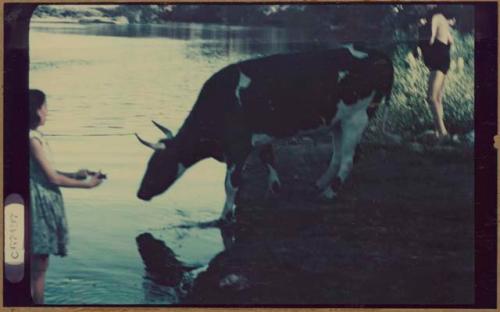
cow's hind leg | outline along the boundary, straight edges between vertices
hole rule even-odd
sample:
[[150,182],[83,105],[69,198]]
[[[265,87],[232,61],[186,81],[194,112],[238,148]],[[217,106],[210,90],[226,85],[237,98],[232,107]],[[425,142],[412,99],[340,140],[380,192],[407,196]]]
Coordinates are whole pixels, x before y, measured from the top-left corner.
[[349,118],[341,121],[342,132],[341,147],[340,151],[341,155],[341,161],[339,171],[336,177],[334,178],[329,187],[332,191],[336,193],[339,187],[345,182],[351,171],[353,166],[353,160],[356,148],[368,123],[368,117],[365,110],[360,110]]
[[316,182],[316,186],[318,190],[323,191],[322,196],[329,199],[333,198],[337,194],[330,188],[332,187],[327,187],[331,182],[338,172],[340,166],[341,156],[341,132],[340,123],[332,129],[332,154],[328,169],[324,173]]
[[271,144],[267,144],[261,148],[259,155],[262,162],[267,167],[269,172],[268,179],[268,193],[275,194],[279,192],[281,188],[281,183],[277,172],[274,167],[274,156],[273,149]]

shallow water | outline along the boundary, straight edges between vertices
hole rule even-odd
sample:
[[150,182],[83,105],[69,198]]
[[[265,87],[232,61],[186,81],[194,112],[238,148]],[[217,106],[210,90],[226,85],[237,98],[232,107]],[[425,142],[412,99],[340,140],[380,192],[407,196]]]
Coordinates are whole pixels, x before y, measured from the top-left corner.
[[[308,49],[309,45],[306,33],[270,28],[231,27],[211,25],[173,23],[166,25],[70,25],[33,24],[30,33],[30,87],[44,90],[48,96],[49,117],[46,125],[40,130],[47,135],[54,156],[57,170],[74,171],[80,168],[102,169],[109,177],[100,187],[91,190],[63,189],[70,231],[69,255],[65,258],[52,257],[47,278],[46,304],[167,304],[175,301],[169,290],[145,279],[143,265],[135,244],[137,234],[148,231],[158,238],[165,240],[183,261],[205,264],[224,247],[217,229],[181,229],[174,226],[182,223],[212,220],[220,216],[224,199],[223,181],[226,167],[214,160],[205,160],[189,170],[168,192],[147,203],[139,200],[135,196],[151,151],[138,143],[132,133],[138,132],[145,138],[153,141],[161,137],[161,133],[151,124],[151,120],[156,120],[176,132],[188,114],[204,81],[220,68],[232,62],[258,56],[282,52]],[[332,44],[325,38],[324,45]]]

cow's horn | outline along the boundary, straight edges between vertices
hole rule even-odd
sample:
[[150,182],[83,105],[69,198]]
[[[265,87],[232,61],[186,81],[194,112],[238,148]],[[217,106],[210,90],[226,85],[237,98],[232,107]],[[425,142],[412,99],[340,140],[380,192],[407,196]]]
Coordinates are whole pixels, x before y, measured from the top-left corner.
[[140,142],[146,146],[155,150],[164,150],[166,147],[164,143],[158,142],[159,143],[154,143],[148,142],[144,140],[136,133],[135,134],[135,135]]
[[157,127],[165,134],[168,139],[172,139],[173,137],[173,135],[171,131],[165,127],[161,125],[153,120],[152,119],[152,123]]

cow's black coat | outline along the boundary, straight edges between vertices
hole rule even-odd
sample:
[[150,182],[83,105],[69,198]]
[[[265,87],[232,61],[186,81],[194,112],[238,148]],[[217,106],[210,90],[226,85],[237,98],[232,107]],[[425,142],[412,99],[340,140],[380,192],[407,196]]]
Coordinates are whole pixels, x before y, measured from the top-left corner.
[[[235,149],[234,154],[243,154],[247,152],[252,134],[263,133],[276,138],[281,138],[295,135],[300,130],[314,129],[331,122],[337,111],[337,105],[341,99],[348,106],[376,91],[373,102],[378,102],[391,91],[393,79],[392,61],[382,53],[367,51],[368,57],[361,59],[354,57],[346,48],[327,51],[278,55],[245,61],[227,66],[212,76],[204,85],[190,115],[179,132],[178,137],[199,138],[193,155],[191,148],[186,153],[195,156],[185,163],[189,165],[200,157],[212,157],[221,160],[230,145]],[[248,88],[240,89],[241,106],[237,99],[235,91],[239,84],[240,72],[251,79]],[[341,79],[339,74],[347,70],[347,75]],[[376,107],[370,107],[368,114],[372,115]]]

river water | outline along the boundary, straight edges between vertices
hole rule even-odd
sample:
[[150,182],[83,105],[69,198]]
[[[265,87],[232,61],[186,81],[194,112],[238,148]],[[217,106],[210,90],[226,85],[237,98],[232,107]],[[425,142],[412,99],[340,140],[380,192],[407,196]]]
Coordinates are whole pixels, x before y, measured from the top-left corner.
[[[217,229],[181,229],[174,226],[188,222],[207,221],[219,217],[224,201],[223,185],[225,166],[213,160],[205,160],[192,168],[166,193],[149,202],[142,202],[136,198],[136,193],[151,151],[137,142],[135,132],[153,142],[162,135],[152,124],[151,119],[168,126],[174,133],[179,129],[190,110],[204,81],[219,69],[235,61],[277,53],[318,48],[317,38],[313,41],[305,32],[271,28],[172,23],[164,25],[92,25],[36,23],[30,26],[30,88],[42,89],[48,96],[49,115],[46,125],[40,129],[47,135],[57,169],[63,171],[74,171],[80,168],[102,169],[109,178],[95,190],[63,189],[70,232],[69,256],[65,258],[51,257],[46,286],[46,304],[167,304],[175,302],[169,291],[145,278],[144,268],[135,243],[135,237],[140,233],[149,232],[166,242],[184,262],[205,264],[224,247]],[[333,45],[333,38],[320,38],[321,45]]]

